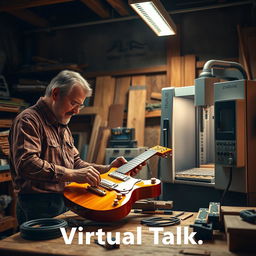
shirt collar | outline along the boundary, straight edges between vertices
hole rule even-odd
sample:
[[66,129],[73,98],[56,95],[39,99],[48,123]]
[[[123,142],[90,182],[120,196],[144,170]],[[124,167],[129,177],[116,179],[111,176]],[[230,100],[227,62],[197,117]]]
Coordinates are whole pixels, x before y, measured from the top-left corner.
[[59,124],[54,114],[50,108],[47,104],[43,99],[44,98],[40,97],[36,104],[36,106],[38,106],[44,117],[47,124],[50,125],[58,126],[62,126],[66,127],[66,125]]

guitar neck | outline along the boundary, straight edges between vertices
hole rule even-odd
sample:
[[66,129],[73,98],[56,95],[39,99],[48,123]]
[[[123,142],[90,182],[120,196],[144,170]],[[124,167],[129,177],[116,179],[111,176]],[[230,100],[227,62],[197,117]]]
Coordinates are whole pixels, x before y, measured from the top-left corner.
[[158,152],[152,149],[149,149],[125,164],[118,168],[116,171],[123,174],[127,174],[128,173],[135,168],[153,156]]

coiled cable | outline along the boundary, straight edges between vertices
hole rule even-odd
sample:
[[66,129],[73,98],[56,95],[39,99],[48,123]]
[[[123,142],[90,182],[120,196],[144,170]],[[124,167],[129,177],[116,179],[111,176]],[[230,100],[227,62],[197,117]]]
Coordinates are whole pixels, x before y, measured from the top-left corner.
[[61,227],[66,228],[68,225],[67,221],[61,219],[47,218],[42,218],[40,219],[36,219],[25,222],[20,226],[20,234],[22,238],[29,240],[46,240],[60,237],[62,235],[60,229]]

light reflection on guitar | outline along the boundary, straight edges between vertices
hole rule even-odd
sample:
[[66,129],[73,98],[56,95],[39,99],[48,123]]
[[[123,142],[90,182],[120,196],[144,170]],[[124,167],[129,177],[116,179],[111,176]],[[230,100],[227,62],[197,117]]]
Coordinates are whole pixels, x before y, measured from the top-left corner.
[[134,202],[141,199],[157,197],[161,194],[161,180],[152,177],[151,180],[142,180],[131,177],[129,174],[132,170],[148,159],[155,155],[165,156],[171,153],[172,150],[168,148],[160,146],[155,146],[144,152],[135,158],[118,168],[112,168],[107,172],[101,175],[101,181],[99,187],[93,187],[86,183],[85,184],[71,183],[64,188],[64,196],[66,204],[72,211],[85,218],[97,221],[116,221],[128,215]]

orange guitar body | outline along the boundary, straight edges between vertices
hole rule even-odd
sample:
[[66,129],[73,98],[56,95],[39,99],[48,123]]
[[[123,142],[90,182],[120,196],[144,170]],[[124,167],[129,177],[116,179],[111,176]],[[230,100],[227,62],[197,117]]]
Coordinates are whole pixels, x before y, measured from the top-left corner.
[[[131,210],[133,203],[141,199],[157,197],[161,194],[161,181],[157,179],[145,180],[137,179],[124,174],[126,171],[122,170],[122,174],[125,178],[125,180],[121,180],[116,177],[111,176],[111,174],[116,173],[122,168],[126,170],[126,166],[122,166],[121,168],[112,168],[107,172],[101,175],[101,182],[105,181],[106,182],[112,184],[114,188],[105,187],[100,184],[97,188],[102,194],[98,194],[91,190],[93,188],[88,184],[80,184],[73,182],[66,186],[64,190],[64,196],[66,204],[72,211],[85,218],[96,221],[107,222],[116,221],[121,219],[128,215]],[[130,171],[134,164],[129,168],[129,161],[126,165]],[[141,162],[145,161],[145,155]],[[152,150],[149,154],[153,155]],[[167,152],[171,152],[170,148]]]
[[[161,184],[160,180],[156,180],[156,184],[151,184],[151,180],[143,180],[135,184],[131,191],[121,196],[123,197],[119,200],[117,205],[114,205],[114,200],[117,199],[117,192],[114,190],[110,191],[105,188],[106,195],[104,196],[97,195],[86,189],[90,185],[84,184],[72,183],[65,187],[64,196],[66,201],[66,205],[73,211],[79,215],[85,218],[97,221],[115,221],[119,220],[128,215],[131,210],[133,203],[141,199],[155,197],[159,196],[161,193]],[[113,171],[117,168],[113,168],[107,173],[101,175],[101,179],[108,179],[117,183],[121,183],[122,181],[117,180],[108,176],[108,173]]]

